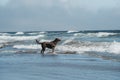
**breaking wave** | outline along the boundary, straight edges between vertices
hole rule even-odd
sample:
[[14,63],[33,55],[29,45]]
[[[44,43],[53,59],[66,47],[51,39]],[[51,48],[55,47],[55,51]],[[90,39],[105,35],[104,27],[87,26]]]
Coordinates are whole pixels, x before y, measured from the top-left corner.
[[47,32],[39,32],[39,34],[45,34]]
[[[57,50],[62,51],[74,51],[78,53],[81,53],[89,51],[103,52],[107,52],[116,54],[120,54],[120,42],[81,42],[72,41],[68,42],[67,44],[67,41],[64,45],[60,45],[56,47]],[[39,45],[35,44],[32,44],[28,45],[14,45],[13,48],[24,49],[39,49],[42,47]]]
[[8,41],[7,40],[3,40],[1,39],[0,41],[0,45],[2,43],[7,43]]
[[100,32],[96,33],[75,33],[74,36],[87,37],[103,37],[116,36],[120,35],[119,33],[113,33],[103,32]]
[[83,42],[71,41],[67,43],[63,46],[59,46],[59,49],[62,51],[66,50],[69,51],[77,51],[79,53],[89,51],[105,52],[107,52],[116,54],[120,54],[120,42],[114,42],[116,41],[112,42]]
[[[59,38],[63,40],[62,41],[58,43],[58,44],[55,49],[55,53],[56,52],[59,54],[74,54],[76,53],[81,54],[96,55],[98,57],[103,57],[112,58],[119,59],[120,62],[120,32],[93,32],[89,32],[67,31],[62,31],[64,32],[23,32],[12,32],[0,33],[0,54],[1,52],[4,53],[35,53],[33,52],[38,53],[36,52],[40,53],[41,45],[36,44],[35,39],[39,40],[41,42],[48,42],[52,40],[57,37],[61,37]],[[50,51],[47,48],[45,52]],[[59,35],[57,34],[59,33]],[[92,39],[94,40],[91,40]]]
[[5,46],[2,44],[0,44],[0,48],[3,48]]
[[16,32],[16,35],[20,35],[24,34],[24,32]]
[[7,33],[0,33],[0,36],[9,36],[11,34]]
[[41,46],[36,44],[31,44],[29,45],[14,45],[13,48],[22,49],[41,49]]
[[45,34],[47,32],[31,32],[27,34],[33,35],[40,34]]
[[72,30],[68,30],[67,33],[73,33],[78,32],[80,31]]
[[[22,49],[41,49],[41,45],[35,44],[30,44],[28,45],[14,45],[13,48]],[[49,40],[41,39],[40,42],[50,42],[52,40]]]
[[7,42],[12,41],[19,41],[28,40],[32,40],[37,39],[41,37],[44,37],[44,35],[39,35],[35,36],[0,36],[0,42],[5,42],[9,41]]
[[[68,40],[63,42],[64,44],[61,43],[60,45],[58,44],[55,49],[55,53],[56,52],[59,54],[77,54],[75,53],[80,54],[85,54],[93,56],[93,55],[95,56],[104,58],[109,59],[114,59],[118,61],[120,61],[120,42],[114,42],[116,41],[112,42],[93,42],[85,41],[81,42],[83,41]],[[38,53],[36,52],[40,53],[41,45],[35,44],[24,44],[18,45],[20,44],[16,45],[18,44],[14,45],[13,44],[13,49],[18,50],[18,51],[14,53]],[[51,52],[51,50],[50,49],[46,49],[45,53],[47,52]],[[45,41],[44,39],[43,41]]]
[[31,33],[29,33],[27,34],[34,35],[38,33],[33,32]]

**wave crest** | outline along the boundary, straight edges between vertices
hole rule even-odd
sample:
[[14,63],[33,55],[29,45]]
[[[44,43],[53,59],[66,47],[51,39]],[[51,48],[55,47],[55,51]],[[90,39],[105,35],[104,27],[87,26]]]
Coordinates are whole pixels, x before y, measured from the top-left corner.
[[103,32],[100,32],[96,33],[75,33],[74,36],[87,37],[103,37],[116,36],[120,34],[118,33],[113,33]]
[[80,31],[72,30],[68,30],[67,33],[71,33],[78,32]]
[[24,32],[16,32],[16,35],[20,35],[24,34]]
[[64,44],[66,45],[62,46],[59,46],[59,49],[62,50],[73,51],[77,51],[79,53],[89,51],[105,52],[107,52],[116,54],[120,54],[120,42],[114,42],[116,41],[112,42],[82,42],[76,41],[72,41],[70,42]]
[[39,35],[35,36],[0,36],[0,40],[1,38],[0,43],[2,41],[6,41],[4,42],[9,41],[7,42],[12,41],[19,41],[28,40],[32,40],[37,39],[41,37],[44,37],[44,35]]
[[[73,41],[66,43],[63,45],[57,45],[56,50],[61,51],[73,51],[79,53],[81,53],[89,51],[104,52],[106,52],[116,54],[120,54],[120,42],[80,42]],[[41,49],[41,46],[36,44],[31,44],[29,45],[14,45],[13,48],[22,49]]]
[[22,49],[41,49],[41,46],[36,44],[37,45],[33,44],[29,44],[31,45],[14,45],[13,48]]

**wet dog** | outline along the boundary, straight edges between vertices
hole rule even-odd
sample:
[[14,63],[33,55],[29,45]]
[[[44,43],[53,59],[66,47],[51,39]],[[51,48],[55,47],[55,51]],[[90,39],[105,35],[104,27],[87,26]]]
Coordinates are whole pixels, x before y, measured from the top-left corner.
[[59,38],[54,38],[56,39],[50,42],[39,42],[37,39],[36,42],[37,44],[41,44],[42,49],[41,52],[43,55],[44,53],[46,48],[52,49],[52,53],[54,53],[54,50],[58,42],[61,41]]

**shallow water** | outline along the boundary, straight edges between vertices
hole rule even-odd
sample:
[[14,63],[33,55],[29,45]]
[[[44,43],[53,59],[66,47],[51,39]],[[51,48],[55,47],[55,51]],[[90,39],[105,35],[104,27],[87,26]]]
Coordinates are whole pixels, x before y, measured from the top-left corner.
[[13,54],[15,55],[4,56],[0,57],[0,80],[57,80],[55,79],[60,80],[89,80],[87,79],[92,80],[119,80],[120,78],[120,63],[118,62],[111,61],[107,60],[105,60],[98,58],[86,56],[78,54],[67,54],[49,55],[42,56],[39,54]]

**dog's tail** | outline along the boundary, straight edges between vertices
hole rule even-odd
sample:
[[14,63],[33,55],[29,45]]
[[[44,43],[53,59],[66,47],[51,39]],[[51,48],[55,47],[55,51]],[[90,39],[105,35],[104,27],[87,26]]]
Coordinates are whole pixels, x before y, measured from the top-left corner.
[[42,44],[37,40],[36,38],[36,43],[38,44]]

